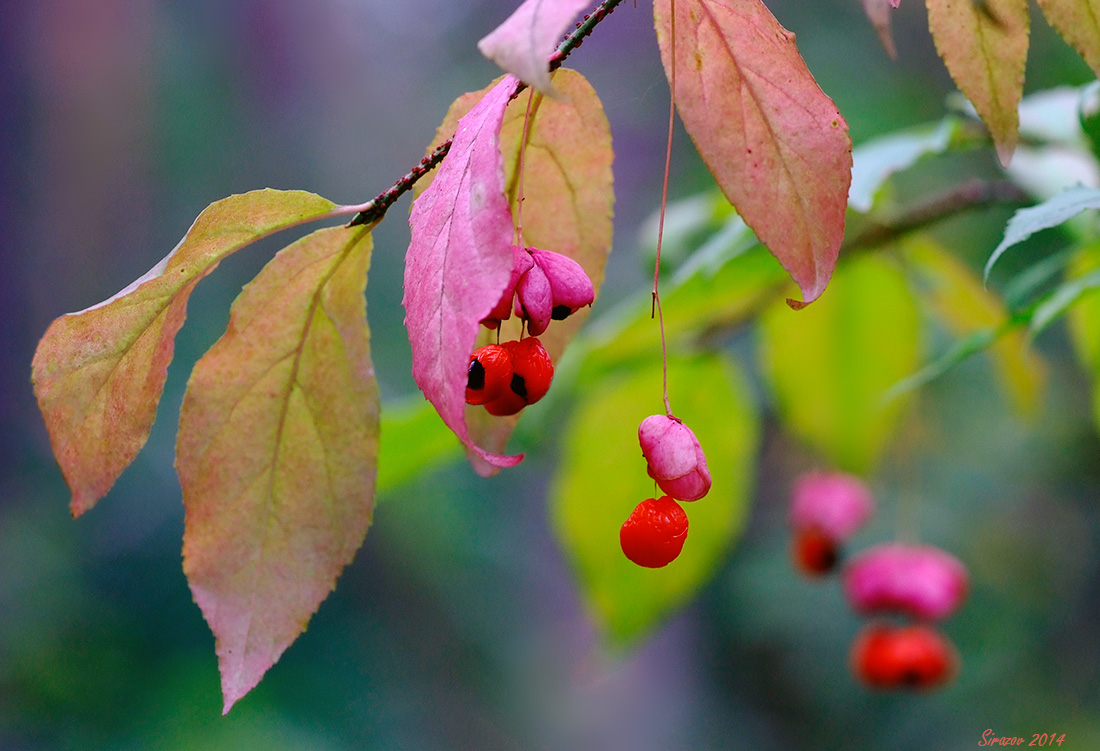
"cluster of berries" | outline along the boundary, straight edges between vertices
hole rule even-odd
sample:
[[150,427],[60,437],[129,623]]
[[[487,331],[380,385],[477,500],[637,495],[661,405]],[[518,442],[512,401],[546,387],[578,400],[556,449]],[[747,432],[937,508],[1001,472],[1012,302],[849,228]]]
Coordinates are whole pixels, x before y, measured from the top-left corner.
[[620,543],[625,556],[640,567],[657,568],[665,566],[679,556],[685,542],[688,530],[688,517],[678,501],[695,501],[705,496],[710,491],[711,479],[705,456],[695,435],[680,419],[670,415],[653,415],[644,419],[639,428],[639,440],[649,475],[666,495],[644,500],[636,507],[620,529]]
[[[851,669],[866,685],[880,689],[931,688],[946,684],[958,671],[959,658],[951,642],[931,625],[953,613],[967,597],[969,586],[968,571],[955,557],[936,547],[893,542],[877,545],[856,555],[843,567],[844,594],[855,611],[873,620],[863,627],[851,647]],[[858,478],[838,473],[812,473],[802,477],[794,489],[790,519],[794,530],[793,553],[797,566],[809,575],[822,576],[835,568],[841,557],[841,546],[873,514],[874,506],[869,490]],[[905,624],[881,619],[882,615],[900,616],[909,620]]]
[[563,320],[584,306],[591,305],[594,298],[593,284],[581,266],[569,257],[551,251],[513,246],[513,265],[509,286],[482,324],[494,330],[514,313],[522,319],[529,338],[479,347],[470,357],[467,375],[466,402],[473,405],[483,405],[490,414],[498,416],[514,415],[528,405],[537,402],[548,392],[553,376],[553,362],[537,337],[546,330],[551,320]]

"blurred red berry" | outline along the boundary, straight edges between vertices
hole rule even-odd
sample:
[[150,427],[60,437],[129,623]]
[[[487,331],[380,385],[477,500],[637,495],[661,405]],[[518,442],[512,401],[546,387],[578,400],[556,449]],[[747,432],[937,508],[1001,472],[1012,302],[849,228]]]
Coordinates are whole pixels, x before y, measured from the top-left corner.
[[950,681],[957,672],[958,654],[948,639],[926,624],[899,626],[887,623],[873,622],[864,627],[857,636],[851,649],[851,669],[862,682],[871,687],[886,689],[927,689],[940,686]]
[[792,551],[795,563],[800,570],[810,576],[822,576],[830,572],[835,568],[840,556],[839,546],[835,540],[816,526],[795,529],[793,538]]

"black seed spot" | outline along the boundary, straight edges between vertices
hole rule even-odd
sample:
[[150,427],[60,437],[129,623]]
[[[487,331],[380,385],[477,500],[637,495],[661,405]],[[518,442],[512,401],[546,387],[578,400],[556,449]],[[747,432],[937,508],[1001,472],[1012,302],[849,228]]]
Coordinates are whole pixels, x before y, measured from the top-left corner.
[[906,686],[915,687],[920,686],[923,682],[920,672],[914,668],[909,668],[903,672],[900,678],[901,683]]
[[563,320],[573,313],[572,309],[563,305],[553,306],[551,316],[552,320]]
[[484,389],[486,372],[484,367],[479,360],[474,359],[470,361],[468,369],[468,377],[467,388],[477,391]]
[[511,390],[519,396],[526,400],[527,398],[527,391],[524,378],[520,375],[514,373],[510,384]]

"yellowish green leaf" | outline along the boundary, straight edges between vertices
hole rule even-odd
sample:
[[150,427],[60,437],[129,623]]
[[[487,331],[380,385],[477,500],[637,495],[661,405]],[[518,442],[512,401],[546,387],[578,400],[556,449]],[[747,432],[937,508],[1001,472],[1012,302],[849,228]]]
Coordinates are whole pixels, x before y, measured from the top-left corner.
[[[1001,300],[984,288],[978,275],[966,265],[926,236],[911,236],[901,243],[905,259],[921,282],[918,288],[932,311],[954,336],[965,337],[979,331],[999,329],[1008,319],[1009,314]],[[1043,362],[1029,346],[1026,335],[1022,330],[1012,330],[998,337],[988,351],[1002,389],[1015,409],[1024,416],[1033,417],[1039,412],[1045,376]]]
[[301,191],[260,190],[216,201],[201,213],[178,246],[147,273],[109,299],[83,311],[55,319],[40,342],[31,368],[35,391],[59,465],[73,494],[71,509],[76,516],[91,508],[108,490],[145,444],[152,426],[174,348],[174,338],[185,320],[187,301],[196,284],[229,255],[270,233],[333,213],[337,205],[321,197]]
[[1066,41],[1078,51],[1096,75],[1100,78],[1100,0],[1038,0],[1038,4],[1049,22],[1062,36]]
[[227,331],[194,367],[181,411],[176,460],[185,503],[184,568],[194,597],[216,637],[226,711],[250,690],[304,628],[362,542],[373,513],[379,419],[378,392],[370,357],[364,293],[371,245],[368,229],[338,227],[317,231],[280,252],[244,290],[234,304]]
[[730,361],[715,355],[669,360],[670,398],[677,415],[694,431],[706,453],[713,483],[710,493],[699,501],[683,504],[691,522],[682,555],[663,569],[644,569],[626,560],[619,543],[619,528],[640,501],[654,496],[655,488],[638,445],[637,427],[646,416],[663,410],[661,399],[661,361],[654,358],[636,368],[618,372],[585,388],[562,435],[562,458],[552,486],[550,511],[555,533],[577,575],[586,604],[613,645],[624,645],[642,638],[678,608],[689,602],[715,573],[745,524],[749,507],[757,439],[756,414],[743,377]]
[[774,305],[759,318],[761,368],[776,400],[778,411],[788,429],[821,453],[838,468],[865,475],[877,462],[902,414],[904,398],[884,403],[884,396],[891,385],[913,372],[919,363],[919,310],[901,270],[882,257],[860,256],[838,266],[831,293],[806,310],[795,312],[780,304]]
[[1001,163],[1007,165],[1016,146],[1018,133],[1018,106],[1022,93],[1029,32],[1028,4],[1025,0],[927,0],[929,26],[938,51],[956,84],[973,105],[992,135]]

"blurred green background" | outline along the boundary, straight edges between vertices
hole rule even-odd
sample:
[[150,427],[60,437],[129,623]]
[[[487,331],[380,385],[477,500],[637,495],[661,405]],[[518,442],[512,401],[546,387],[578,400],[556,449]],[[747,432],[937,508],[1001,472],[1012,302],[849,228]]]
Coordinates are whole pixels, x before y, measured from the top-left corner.
[[[1043,414],[1030,424],[1015,417],[995,390],[987,361],[969,360],[922,392],[918,411],[872,482],[882,511],[855,545],[890,538],[905,515],[918,515],[923,538],[956,553],[972,570],[972,599],[946,626],[965,664],[957,682],[934,694],[866,693],[847,672],[847,648],[858,625],[833,582],[807,584],[787,562],[786,498],[795,476],[819,461],[765,419],[752,510],[745,535],[697,600],[628,654],[604,653],[547,521],[546,498],[559,435],[520,434],[528,461],[490,481],[457,464],[425,474],[382,497],[366,544],[302,636],[254,691],[223,719],[213,640],[188,592],[178,557],[184,512],[172,463],[174,426],[189,368],[223,330],[232,298],[287,237],[262,243],[228,260],[193,296],[156,425],[146,449],[97,508],[75,522],[28,381],[34,345],[54,317],[109,297],[168,253],[205,205],[228,194],[263,187],[308,189],[345,204],[369,199],[418,161],[452,99],[498,75],[474,45],[514,7],[503,0],[201,0],[184,4],[160,0],[40,1],[7,7],[0,38],[0,751],[71,749],[477,749],[952,749],[976,746],[988,727],[999,735],[1066,734],[1062,748],[1100,749],[1100,443],[1088,412],[1089,380],[1077,370],[1060,327],[1037,340],[1050,371]],[[920,2],[906,0],[894,15],[899,61],[886,58],[856,0],[774,1],[768,5],[797,38],[812,71],[849,121],[855,142],[941,116],[952,85],[933,49]],[[637,229],[658,204],[668,101],[646,0],[623,4],[569,61],[593,81],[610,118],[616,151],[616,236],[607,283],[593,316],[643,289],[647,273]],[[404,201],[378,229],[368,300],[377,368],[386,399],[413,393],[400,301],[402,257],[408,234]],[[1026,90],[1088,82],[1091,72],[1035,14]],[[1010,209],[988,209],[940,228],[940,240],[979,265],[998,240]],[[710,188],[710,180],[681,130],[673,158],[672,197]],[[986,152],[932,165],[907,185],[913,194],[955,170],[990,171],[993,157]],[[728,345],[737,354],[753,344],[735,335]]]

